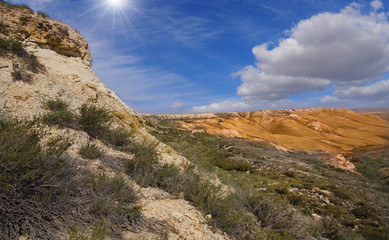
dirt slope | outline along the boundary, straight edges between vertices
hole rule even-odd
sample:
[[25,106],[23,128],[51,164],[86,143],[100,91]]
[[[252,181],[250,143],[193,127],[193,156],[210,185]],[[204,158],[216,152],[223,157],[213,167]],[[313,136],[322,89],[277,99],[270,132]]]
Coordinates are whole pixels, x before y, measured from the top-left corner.
[[264,140],[275,144],[286,149],[304,151],[313,151],[318,150],[336,153],[343,153],[348,152],[362,148],[388,147],[389,143],[389,122],[379,117],[367,114],[357,113],[347,109],[299,109],[297,110],[274,110],[241,112],[206,114],[200,114],[164,115],[160,117],[176,120],[180,128],[195,131],[205,131],[211,134],[250,139],[251,140]]

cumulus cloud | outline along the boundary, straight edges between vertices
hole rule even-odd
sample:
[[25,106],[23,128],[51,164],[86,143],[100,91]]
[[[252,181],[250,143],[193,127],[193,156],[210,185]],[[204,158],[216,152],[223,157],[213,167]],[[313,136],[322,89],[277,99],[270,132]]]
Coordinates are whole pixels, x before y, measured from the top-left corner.
[[250,105],[244,102],[240,101],[232,101],[228,100],[228,101],[219,102],[217,103],[213,103],[209,105],[198,106],[194,106],[192,110],[195,112],[215,112],[234,111],[239,111],[247,109]]
[[383,99],[389,100],[389,80],[384,80],[371,85],[370,86],[352,87],[348,89],[342,90],[336,90],[333,95],[340,99],[354,99],[381,100],[385,100]]
[[[278,102],[286,101],[291,95],[314,91],[322,91],[331,85],[335,91],[333,96],[328,95],[320,100],[321,103],[350,102],[345,100],[355,98],[383,100],[385,93],[388,95],[387,81],[383,81],[370,86],[366,86],[389,71],[389,30],[388,13],[381,11],[384,7],[381,1],[375,0],[370,3],[371,11],[367,14],[362,13],[360,4],[353,3],[336,13],[325,12],[315,15],[308,19],[301,21],[288,31],[288,37],[280,39],[276,47],[269,49],[269,44],[265,43],[254,47],[252,52],[256,60],[255,66],[249,66],[232,75],[240,77],[242,83],[237,90],[237,94],[241,96],[240,104],[249,108],[254,108],[272,100]],[[210,110],[234,104],[226,102],[214,103],[208,106],[194,107],[193,111],[206,109]]]
[[277,100],[287,98],[291,94],[295,94],[312,90],[324,90],[330,83],[330,81],[326,79],[315,78],[315,79],[304,77],[298,77],[283,75],[276,75],[268,74],[252,66],[248,66],[243,70],[239,73],[243,83],[238,89],[238,94],[247,97],[254,96],[264,100]]
[[192,111],[197,112],[219,112],[238,111],[242,111],[256,109],[282,109],[295,108],[302,105],[288,99],[276,100],[277,101],[267,100],[263,100],[249,97],[244,99],[238,100],[230,100],[209,104],[211,105],[196,106],[192,108]]
[[[268,74],[298,77],[305,77],[314,79],[318,78],[331,80],[337,86],[351,86],[355,84],[362,84],[368,82],[389,70],[389,24],[386,17],[384,20],[382,14],[377,14],[363,15],[356,4],[349,6],[337,13],[322,13],[305,20],[299,22],[296,26],[291,29],[289,38],[281,39],[278,46],[268,51],[268,44],[263,44],[253,48],[253,53],[257,61],[257,69]],[[371,3],[377,8],[378,3]]]
[[376,11],[383,8],[383,3],[379,0],[375,0],[371,2],[371,7]]
[[354,108],[377,107],[387,107],[389,102],[389,80],[385,80],[366,86],[357,86],[351,87],[347,89],[336,90],[332,96],[328,95],[320,99],[321,103],[326,105],[340,107],[349,106]]

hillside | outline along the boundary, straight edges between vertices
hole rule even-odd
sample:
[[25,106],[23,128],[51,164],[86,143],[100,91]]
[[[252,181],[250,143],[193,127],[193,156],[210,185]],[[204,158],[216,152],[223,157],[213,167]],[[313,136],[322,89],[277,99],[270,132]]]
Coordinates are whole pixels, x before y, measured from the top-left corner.
[[354,151],[363,148],[382,148],[389,147],[389,121],[370,114],[357,113],[346,109],[299,109],[297,110],[275,110],[206,114],[161,115],[160,118],[172,119],[176,120],[180,128],[195,131],[206,131],[207,133],[229,137],[236,137],[260,141],[262,140],[273,143],[284,148],[297,151],[324,151],[334,153],[342,153]]
[[[70,232],[74,232],[75,239],[104,230],[100,235],[109,236],[113,239],[151,239],[167,237],[174,239],[185,236],[189,239],[225,239],[221,233],[211,231],[203,214],[188,201],[178,198],[158,188],[149,187],[148,183],[141,187],[127,174],[128,162],[137,160],[136,148],[150,148],[153,153],[150,157],[161,163],[168,163],[181,168],[187,160],[149,134],[145,128],[144,122],[138,113],[125,104],[95,76],[91,68],[92,59],[88,44],[78,31],[71,28],[65,23],[50,18],[43,13],[35,13],[27,7],[0,2],[0,93],[1,133],[0,172],[9,171],[15,175],[2,175],[1,181],[7,181],[25,173],[28,180],[27,184],[35,184],[34,180],[29,178],[28,173],[44,163],[38,161],[42,158],[59,158],[66,163],[66,169],[74,174],[73,180],[63,176],[51,180],[55,186],[80,186],[76,189],[65,189],[72,197],[66,200],[57,187],[52,188],[52,194],[59,194],[63,199],[54,200],[49,192],[48,201],[66,208],[61,211],[57,209],[39,207],[42,199],[33,197],[36,191],[25,193],[26,200],[21,196],[8,199],[11,190],[2,185],[0,189],[0,239],[16,239],[20,236],[36,239],[68,239]],[[112,181],[119,181],[123,191],[133,192],[128,201],[105,187],[112,186]],[[26,211],[24,216],[8,205],[17,200],[24,202],[26,208],[36,210]],[[140,211],[141,219],[139,214],[132,217],[126,216],[125,211]],[[24,149],[32,157],[25,159],[17,149]],[[110,208],[115,209],[116,204],[125,204],[112,214]],[[30,168],[21,168],[29,161],[34,161]],[[13,162],[14,156],[19,156],[20,161]],[[58,149],[52,154],[46,155],[54,149]],[[66,201],[66,206],[57,201]],[[87,151],[100,154],[90,155]],[[98,189],[90,185],[97,184]],[[24,134],[29,140],[24,141]],[[26,145],[30,141],[32,145]],[[9,149],[15,149],[14,153]]]
[[122,239],[197,239],[212,240],[235,239],[279,239],[283,240],[304,239],[388,239],[389,233],[389,181],[388,122],[379,118],[342,109],[264,111],[220,114],[168,115],[160,116],[139,114],[124,103],[96,77],[91,68],[92,60],[88,44],[79,32],[41,12],[36,13],[26,6],[14,5],[0,1],[0,239],[79,239],[83,240]]

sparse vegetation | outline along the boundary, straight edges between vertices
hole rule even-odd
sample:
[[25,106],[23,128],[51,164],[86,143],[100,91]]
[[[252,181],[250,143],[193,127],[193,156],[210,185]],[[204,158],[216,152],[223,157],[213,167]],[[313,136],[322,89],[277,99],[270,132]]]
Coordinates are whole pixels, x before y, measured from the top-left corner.
[[[10,39],[6,39],[0,38],[0,56],[5,56],[10,55],[10,57],[17,58],[17,60],[13,61],[13,72],[11,73],[13,80],[18,81],[31,82],[34,76],[29,72],[36,73],[45,70],[44,65],[40,64],[35,55],[27,53],[27,51],[23,48],[22,43],[16,40]],[[0,27],[1,29],[1,24]]]
[[56,216],[60,216],[67,213],[72,203],[69,199],[69,194],[75,190],[72,179],[75,174],[72,168],[61,156],[69,145],[66,139],[57,138],[52,140],[49,147],[46,151],[42,150],[39,144],[40,135],[38,129],[32,130],[37,127],[34,122],[21,122],[9,121],[1,119],[0,124],[0,213],[0,237],[3,239],[14,239],[23,234],[27,234],[34,239],[50,236],[54,231],[57,226],[53,220]]
[[47,100],[44,104],[45,108],[51,111],[66,111],[68,108],[68,103],[58,98],[56,99],[51,99]]
[[104,142],[110,144],[123,150],[130,145],[130,138],[132,135],[132,133],[123,127],[120,126],[115,128],[111,127],[111,124],[113,117],[106,109],[98,107],[93,105],[83,104],[80,108],[80,113],[79,122],[83,130],[89,134],[92,137],[98,138]]
[[240,162],[235,160],[227,159],[229,158],[225,158],[223,159],[214,159],[210,162],[214,165],[222,169],[227,171],[231,171],[235,170],[236,171],[240,171],[245,172],[251,170],[252,168],[250,164],[245,162]]
[[41,11],[37,11],[37,14],[42,17],[45,18],[50,18],[48,14],[45,12]]
[[236,236],[243,235],[244,231],[244,227],[246,223],[245,214],[236,198],[233,196],[222,197],[221,188],[214,185],[208,180],[203,178],[194,170],[193,166],[188,166],[183,173],[176,167],[172,165],[159,165],[155,153],[153,149],[144,145],[134,146],[135,160],[129,161],[128,166],[128,174],[139,184],[145,187],[150,186],[162,188],[172,194],[178,195],[183,194],[184,198],[190,201],[206,214],[211,214],[212,218],[210,221],[211,225],[219,227],[228,232]]
[[1,21],[0,22],[0,33],[6,35],[8,35],[9,32],[8,31],[9,26]]
[[14,72],[11,73],[12,79],[15,81],[21,81],[29,83],[30,82],[33,80],[33,75],[26,72],[22,69],[18,69],[14,68]]
[[133,134],[125,129],[126,128],[120,127],[115,128],[115,129],[108,131],[107,137],[106,137],[110,143],[116,146],[124,147],[125,146],[130,144],[130,138],[132,135]]
[[52,112],[45,114],[42,118],[43,122],[50,125],[58,125],[64,127],[72,127],[74,124],[75,117],[74,116],[71,112],[67,111],[54,111],[56,112]]
[[69,240],[104,240],[108,232],[108,227],[105,219],[101,219],[103,220],[98,221],[96,225],[89,236],[81,231],[77,229],[71,229],[69,232]]
[[119,228],[138,225],[142,216],[140,207],[135,204],[137,197],[135,192],[121,176],[108,177],[103,173],[93,174],[88,171],[75,171],[72,162],[78,160],[67,157],[65,152],[71,144],[68,139],[60,137],[51,138],[44,147],[40,145],[40,140],[43,135],[38,121],[28,122],[22,122],[0,119],[0,217],[0,239],[15,239],[22,235],[27,236],[32,239],[58,239],[57,235],[65,223],[77,225],[87,222],[97,223],[93,228],[91,234],[87,234],[76,229],[69,231],[70,239],[102,239],[107,235],[116,234],[111,227]]
[[[171,146],[205,171],[216,173],[224,183],[235,188],[238,194],[233,196],[238,204],[244,208],[239,211],[253,213],[257,220],[251,220],[248,225],[256,226],[255,221],[261,222],[261,228],[255,227],[251,229],[263,229],[253,235],[258,239],[306,239],[310,237],[318,238],[322,237],[330,239],[358,239],[362,236],[366,239],[387,239],[388,223],[386,219],[389,207],[387,202],[388,194],[384,186],[384,174],[369,174],[388,167],[389,160],[384,153],[374,158],[379,160],[373,164],[368,164],[369,159],[353,158],[358,170],[363,165],[363,176],[338,170],[325,164],[321,160],[320,154],[308,154],[303,152],[285,153],[276,150],[270,146],[254,143],[244,140],[221,138],[203,133],[192,133],[188,131],[177,130],[174,123],[165,122],[161,128],[155,118],[150,126],[155,128],[154,136]],[[249,174],[232,168],[218,166],[216,163],[222,162],[228,158],[225,162],[236,161],[250,164]],[[231,234],[236,236],[234,232],[222,227],[223,221],[216,224]],[[193,202],[201,202],[201,199],[206,199],[206,194],[195,200],[186,197]],[[311,214],[321,216],[320,220],[313,220]],[[359,231],[351,231],[356,225]],[[372,228],[376,230],[377,236],[374,232]],[[207,213],[203,208],[198,207]]]
[[93,201],[89,208],[89,212],[97,219],[106,219],[110,221],[108,222],[117,226],[123,226],[123,223],[129,222],[133,225],[138,224],[142,216],[140,207],[135,205],[137,198],[135,191],[127,185],[122,177],[118,175],[112,178],[102,173],[94,174],[90,179],[88,185],[89,189],[93,192],[95,196]]
[[112,115],[105,109],[97,107],[93,105],[83,104],[80,108],[80,121],[79,119],[80,124],[85,132],[87,132],[90,136],[95,137],[102,136],[106,134],[110,123],[112,119]]
[[84,158],[91,159],[95,159],[100,157],[101,155],[102,157],[102,151],[94,144],[89,144],[85,145],[80,148],[78,153]]
[[[8,53],[10,53],[14,54],[19,57],[25,57],[26,55],[26,53],[22,46],[21,42],[11,39],[6,39],[0,38],[0,56],[4,56]],[[2,25],[4,29],[5,29],[4,25]]]
[[44,103],[44,107],[49,110],[52,111],[42,116],[42,120],[45,124],[54,125],[58,125],[64,127],[69,127],[76,128],[76,116],[68,110],[68,104],[62,100],[60,99],[56,99],[52,100],[48,100]]

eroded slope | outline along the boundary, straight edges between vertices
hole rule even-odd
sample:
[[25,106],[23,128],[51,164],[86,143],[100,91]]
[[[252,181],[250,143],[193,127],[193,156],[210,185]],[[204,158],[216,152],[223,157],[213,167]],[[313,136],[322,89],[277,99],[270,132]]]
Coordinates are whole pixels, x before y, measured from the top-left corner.
[[180,128],[195,131],[205,131],[211,134],[233,137],[244,138],[251,140],[264,140],[270,142],[287,149],[302,151],[312,151],[319,150],[334,153],[341,153],[348,152],[362,148],[381,148],[388,147],[389,141],[389,121],[383,119],[373,115],[358,113],[345,109],[299,109],[297,110],[273,110],[242,112],[207,114],[200,114],[164,115],[159,117],[170,119],[175,119],[178,123]]

